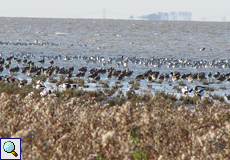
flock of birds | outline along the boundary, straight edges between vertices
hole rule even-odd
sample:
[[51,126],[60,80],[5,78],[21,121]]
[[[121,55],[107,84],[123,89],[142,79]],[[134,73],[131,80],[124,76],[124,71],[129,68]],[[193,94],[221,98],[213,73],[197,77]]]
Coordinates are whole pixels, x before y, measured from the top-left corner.
[[[169,68],[186,67],[191,67],[195,68],[204,67],[206,68],[211,67],[219,67],[223,68],[228,67],[230,68],[230,60],[226,59],[218,60],[206,61],[202,60],[198,61],[194,61],[186,59],[175,59],[161,58],[157,59],[153,57],[148,58],[126,57],[120,56],[122,57],[114,58],[110,57],[106,58],[102,56],[96,56],[76,55],[72,56],[60,55],[53,56],[55,55],[48,56],[43,53],[40,54],[40,60],[36,60],[34,55],[31,53],[18,53],[5,58],[1,53],[0,56],[0,74],[6,68],[11,75],[0,76],[0,80],[7,82],[12,82],[19,79],[12,76],[12,73],[16,73],[20,71],[22,74],[26,74],[29,76],[32,74],[37,76],[44,75],[48,76],[55,75],[65,75],[66,78],[77,77],[81,77],[85,78],[88,70],[88,77],[96,81],[102,80],[100,76],[107,73],[106,78],[109,79],[115,77],[118,82],[124,78],[132,76],[134,71],[129,69],[128,66],[130,64],[149,65],[153,65],[153,68],[158,68],[163,65]],[[226,80],[230,83],[230,73],[224,74],[220,74],[220,72],[216,72],[213,74],[209,71],[207,75],[205,72],[191,73],[183,74],[177,71],[163,74],[158,71],[153,71],[150,69],[139,75],[135,75],[135,79],[145,79],[148,81],[164,80],[166,81],[169,79],[173,81],[182,80],[187,80],[191,82],[195,80],[200,80],[209,78],[214,77],[217,81],[222,82]],[[111,67],[107,69],[99,68],[101,69],[93,68],[89,69],[86,67],[81,67],[78,69],[78,73],[73,74],[74,66],[69,67],[65,68],[65,67],[54,66],[55,62],[59,60],[63,60],[67,62],[72,59],[73,60],[82,60],[86,63],[102,63],[104,67],[107,64],[116,65],[118,69]],[[190,89],[187,87],[182,88],[182,93],[186,95],[190,92],[194,91],[197,96],[201,97],[204,95],[204,91],[205,87],[197,86],[192,89]],[[58,86],[65,89],[76,89],[78,85],[73,84],[64,83]],[[42,82],[38,82],[36,89],[42,90],[46,88]],[[48,60],[50,66],[46,67],[35,65],[38,64],[44,64]],[[51,95],[51,90],[48,90],[40,95]],[[18,65],[15,67],[10,67],[14,60]],[[24,86],[23,82],[19,82],[19,88]],[[131,86],[128,90],[135,91]],[[22,65],[22,67],[18,66]]]
[[[9,73],[18,72],[21,68],[21,73],[27,73],[28,75],[32,74],[39,75],[43,72],[44,74],[49,76],[53,74],[65,74],[69,77],[71,77],[71,74],[74,69],[73,66],[67,69],[54,66],[55,60],[63,60],[67,61],[72,59],[77,60],[79,59],[85,61],[86,64],[91,63],[95,64],[101,63],[103,67],[107,64],[115,65],[118,68],[126,68],[126,71],[116,70],[112,67],[107,70],[108,72],[107,78],[110,78],[112,76],[118,76],[118,80],[120,80],[126,76],[131,76],[133,71],[130,71],[128,68],[129,64],[142,65],[149,66],[150,64],[154,68],[160,68],[165,65],[168,68],[183,68],[187,67],[198,68],[226,68],[226,67],[230,68],[230,60],[226,59],[218,60],[206,61],[202,60],[198,61],[194,61],[187,59],[175,59],[161,58],[157,59],[153,57],[147,58],[127,57],[125,58],[122,56],[118,58],[114,58],[110,57],[106,58],[102,56],[89,56],[75,55],[71,57],[64,55],[55,55],[47,56],[42,53],[40,55],[41,60],[37,61],[31,61],[36,57],[31,53],[20,53],[4,58],[0,54],[0,72],[2,72],[4,68],[9,69]],[[178,72],[171,73],[172,79],[174,81],[181,79],[188,79],[189,83],[196,79],[205,79],[206,77],[205,72],[182,74]],[[165,80],[169,78],[169,73],[159,74],[159,70],[153,73],[150,69],[143,76],[150,75],[147,79],[149,81],[158,79]],[[216,72],[213,76],[211,72],[210,71],[207,75],[208,78],[213,77],[219,81],[223,81],[225,80],[230,81],[230,73],[224,74],[220,74],[220,72]],[[94,68],[90,70],[90,74],[89,78],[95,78],[95,80],[100,80],[100,75],[99,77],[97,73],[103,74],[107,71],[104,69],[96,69]],[[86,67],[78,70],[79,72],[75,77],[84,77],[87,70]],[[35,65],[37,63],[44,64],[46,58],[49,62],[50,66],[47,68],[39,67]],[[22,63],[24,67],[19,68],[19,66],[14,67],[10,68],[12,58],[18,64]],[[142,76],[142,75],[137,75],[135,79],[142,78]],[[91,74],[94,72],[96,74]],[[3,66],[5,62],[5,66]],[[120,72],[121,74],[119,77]]]
[[[33,42],[21,42],[19,38],[17,41],[17,42],[10,41],[6,42],[0,41],[0,45],[8,45],[23,46],[57,46],[62,45],[61,43],[57,44],[58,43],[43,42],[39,42],[41,41],[36,40]],[[29,41],[28,39],[27,41]]]
[[[57,95],[53,94],[51,90],[49,89],[50,90],[46,90],[46,86],[44,85],[44,81],[40,80],[38,80],[35,87],[33,87],[40,91],[40,96],[43,97],[50,96],[48,97],[53,98],[57,97]],[[22,80],[21,83],[20,81],[18,85],[21,89],[22,88],[26,85],[25,84]],[[29,93],[28,96],[28,97],[32,97],[33,98],[35,94],[35,92],[33,91]]]
[[[122,56],[118,58],[116,58],[110,57],[106,58],[103,56],[97,56],[75,55],[70,56],[64,55],[46,55],[42,52],[40,55],[40,58],[50,60],[50,63],[53,64],[55,60],[78,60],[76,59],[82,60],[87,64],[99,64],[104,67],[105,66],[111,64],[115,65],[117,67],[128,67],[133,64],[136,65],[152,66],[155,68],[167,67],[168,68],[183,68],[187,67],[196,69],[201,68],[230,68],[230,59],[214,59],[210,61],[201,59],[202,60],[195,60],[180,58],[182,59],[166,58],[156,58],[152,57],[148,58],[138,57],[126,57]],[[35,58],[34,54],[30,53],[18,53],[13,56],[14,58],[18,58],[17,63],[23,62],[27,60],[24,59],[30,59],[30,60]],[[41,63],[45,62],[41,59]],[[36,44],[41,44],[39,43],[33,43]],[[4,43],[2,42],[0,41],[0,43]],[[6,42],[9,43],[11,42]]]

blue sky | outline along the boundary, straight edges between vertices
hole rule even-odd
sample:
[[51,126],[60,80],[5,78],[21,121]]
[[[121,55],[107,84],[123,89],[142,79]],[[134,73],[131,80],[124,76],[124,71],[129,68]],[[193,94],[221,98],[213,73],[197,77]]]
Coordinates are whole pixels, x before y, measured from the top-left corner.
[[230,21],[230,0],[165,0],[102,0],[35,0],[0,0],[0,16],[9,17],[43,17],[66,18],[103,18],[104,7],[105,9],[105,14],[106,18],[121,19],[128,19],[132,15],[136,17],[153,13],[161,12],[182,11],[192,12],[192,20],[202,20],[202,17],[206,17],[206,20],[213,21],[220,21],[225,16],[226,21]]

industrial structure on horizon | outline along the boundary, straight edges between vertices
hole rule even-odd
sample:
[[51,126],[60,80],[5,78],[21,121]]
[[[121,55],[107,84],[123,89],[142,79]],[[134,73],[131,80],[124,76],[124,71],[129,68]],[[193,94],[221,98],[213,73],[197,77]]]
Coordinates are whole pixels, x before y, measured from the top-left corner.
[[169,12],[171,13],[164,12],[160,12],[147,15],[140,16],[139,18],[143,19],[152,20],[180,20],[191,21],[192,19],[192,13],[190,12],[186,12],[183,11],[179,12]]

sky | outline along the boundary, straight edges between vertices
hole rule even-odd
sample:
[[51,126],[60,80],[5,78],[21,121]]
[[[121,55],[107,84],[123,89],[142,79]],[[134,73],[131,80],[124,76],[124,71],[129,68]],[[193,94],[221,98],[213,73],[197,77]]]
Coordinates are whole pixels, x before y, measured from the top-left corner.
[[192,13],[192,20],[197,21],[203,20],[210,21],[221,21],[225,18],[226,21],[230,21],[230,0],[0,0],[0,17],[38,17],[61,18],[95,18],[124,19],[128,19],[132,14],[135,20],[140,16],[146,15],[159,12],[169,12],[173,11],[177,12],[184,11]]

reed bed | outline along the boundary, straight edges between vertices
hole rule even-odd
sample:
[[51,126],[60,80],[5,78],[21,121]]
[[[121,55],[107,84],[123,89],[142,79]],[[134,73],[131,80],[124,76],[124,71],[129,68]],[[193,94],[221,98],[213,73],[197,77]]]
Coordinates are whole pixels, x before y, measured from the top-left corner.
[[1,125],[0,132],[0,137],[5,138],[13,137],[21,138],[22,142],[22,159],[133,159],[218,159],[229,159],[230,151],[230,106],[226,103],[196,103],[193,108],[184,107],[183,104],[176,105],[172,100],[174,96],[159,92],[156,96],[132,94],[129,100],[122,95],[116,100],[114,97],[108,101],[103,97],[103,93],[91,92],[86,94],[82,91],[78,91],[74,97],[62,98],[39,98],[39,96],[33,98],[29,96],[22,97],[19,93],[14,93],[2,91],[0,97],[0,121]]

